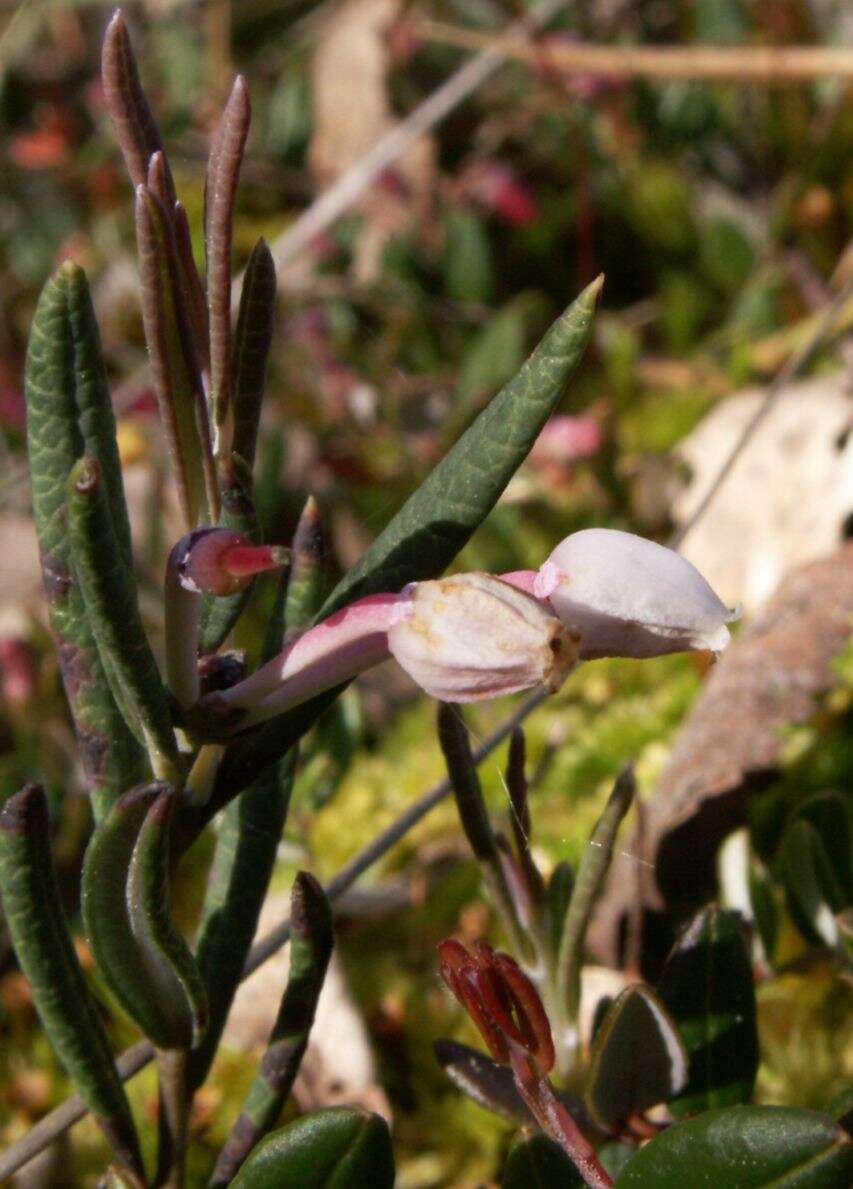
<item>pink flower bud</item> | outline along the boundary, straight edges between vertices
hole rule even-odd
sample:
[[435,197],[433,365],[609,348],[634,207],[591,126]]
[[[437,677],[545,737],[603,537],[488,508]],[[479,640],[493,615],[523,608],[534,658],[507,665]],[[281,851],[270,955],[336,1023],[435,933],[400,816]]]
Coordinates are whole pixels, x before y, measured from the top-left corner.
[[726,623],[737,617],[737,611],[725,606],[696,568],[676,551],[626,532],[606,529],[589,529],[572,534],[559,544],[537,573],[532,589],[537,598],[547,599],[562,622],[580,633],[580,659],[614,656],[644,658],[678,651],[697,650],[723,651],[730,639]]
[[484,573],[471,573],[420,583],[409,588],[409,610],[388,631],[388,649],[401,666],[430,695],[444,701],[474,701],[507,694],[542,684],[551,692],[558,690],[577,659],[577,637],[530,596],[500,580]]
[[189,534],[184,538],[185,548],[177,560],[178,579],[185,589],[198,593],[204,592],[220,596],[230,595],[246,587],[254,575],[284,566],[289,561],[290,551],[284,547],[254,544],[241,534],[228,529],[204,528]]

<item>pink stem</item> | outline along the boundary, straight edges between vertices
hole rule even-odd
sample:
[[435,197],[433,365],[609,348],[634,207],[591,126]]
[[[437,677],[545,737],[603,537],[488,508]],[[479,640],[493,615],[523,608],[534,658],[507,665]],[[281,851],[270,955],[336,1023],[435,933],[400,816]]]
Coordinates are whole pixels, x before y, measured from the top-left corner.
[[276,657],[243,681],[216,696],[220,704],[249,711],[239,722],[240,727],[266,720],[346,680],[388,658],[387,634],[392,625],[407,615],[410,605],[407,595],[380,594],[362,599],[306,631]]
[[590,1189],[611,1189],[613,1181],[601,1163],[595,1150],[583,1134],[574,1119],[557,1097],[548,1078],[542,1074],[533,1058],[517,1045],[509,1041],[510,1057],[516,1087],[542,1130],[563,1148]]

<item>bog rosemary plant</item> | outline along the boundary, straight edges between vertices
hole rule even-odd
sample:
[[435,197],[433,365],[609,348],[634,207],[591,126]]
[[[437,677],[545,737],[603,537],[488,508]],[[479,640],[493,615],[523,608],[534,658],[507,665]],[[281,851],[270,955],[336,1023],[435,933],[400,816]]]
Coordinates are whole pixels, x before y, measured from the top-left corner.
[[[170,550],[162,590],[163,654],[157,657],[141,615],[111,400],[85,274],[70,260],[46,283],[34,317],[26,368],[27,427],[34,511],[50,622],[95,820],[81,875],[82,920],[102,985],[157,1051],[160,1098],[156,1165],[148,1168],[96,1001],[80,968],[53,874],[45,795],[35,783],[10,797],[0,815],[0,888],[9,929],[45,1031],[112,1149],[111,1185],[177,1188],[185,1183],[190,1105],[208,1075],[253,938],[288,811],[301,738],[354,675],[391,655],[442,704],[439,732],[464,825],[520,963],[481,944],[471,954],[455,941],[441,947],[443,977],[482,1030],[491,1059],[445,1041],[440,1060],[463,1088],[551,1137],[570,1183],[606,1186],[613,1180],[597,1148],[607,1135],[631,1144],[658,1130],[644,1112],[700,1078],[676,1021],[686,993],[676,971],[666,989],[639,987],[610,1006],[591,1057],[586,1106],[580,1103],[579,987],[585,928],[634,788],[630,772],[620,778],[579,871],[541,876],[531,854],[522,738],[514,739],[508,781],[514,813],[511,844],[492,829],[455,703],[537,687],[555,691],[574,665],[594,655],[650,656],[681,649],[722,649],[731,615],[693,567],[664,548],[621,533],[593,530],[566,538],[537,571],[440,577],[501,495],[561,397],[588,340],[601,281],[592,283],[557,320],[519,372],[488,405],[330,594],[321,578],[319,513],[310,495],[290,545],[263,543],[253,502],[252,474],[274,318],[275,272],[268,246],[260,239],[245,268],[235,326],[231,317],[232,219],[251,115],[247,84],[236,79],[211,145],[205,187],[203,276],[194,258],[189,223],[142,85],[124,17],[117,12],[106,31],[102,63],[104,94],[134,191],[141,311],[151,372],[183,520],[183,534]],[[330,905],[314,877],[302,871],[293,883],[290,972],[264,1058],[211,1178],[211,1186],[392,1186],[395,1172],[387,1124],[364,1111],[339,1107],[276,1129],[306,1046],[333,943]],[[171,916],[170,889],[175,863],[217,815],[216,842],[196,936],[185,939]],[[221,649],[245,608],[257,574],[280,570],[278,593],[254,671]],[[804,1153],[825,1153],[824,1171],[850,1170],[850,1152],[826,1120],[788,1120]],[[701,924],[702,955],[725,938],[738,956],[738,934],[729,918],[711,913]],[[700,1106],[746,1101],[755,1073],[752,1056],[742,1066],[738,1092]],[[754,1004],[746,994],[741,1006],[743,1053],[754,1040]],[[620,1055],[640,1044],[646,1054],[629,1076],[619,1076]],[[536,1161],[540,1135],[508,1164]],[[552,1067],[564,1078],[566,1094],[548,1081]]]

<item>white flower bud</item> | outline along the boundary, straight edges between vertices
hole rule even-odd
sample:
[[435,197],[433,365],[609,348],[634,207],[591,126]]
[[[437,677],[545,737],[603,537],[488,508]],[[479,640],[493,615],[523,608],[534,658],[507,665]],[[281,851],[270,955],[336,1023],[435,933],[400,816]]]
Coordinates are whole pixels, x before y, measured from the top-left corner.
[[543,683],[550,693],[558,690],[577,659],[577,636],[529,595],[485,573],[467,573],[440,580],[422,582],[409,588],[407,612],[388,631],[388,649],[404,670],[431,696],[444,701],[474,701],[523,690]]
[[562,622],[581,633],[580,658],[585,659],[610,656],[641,658],[688,650],[723,651],[731,638],[725,624],[738,616],[736,611],[725,606],[696,568],[673,550],[629,533],[606,529],[589,529],[572,534],[558,545],[538,573],[533,590],[538,598],[547,598]]

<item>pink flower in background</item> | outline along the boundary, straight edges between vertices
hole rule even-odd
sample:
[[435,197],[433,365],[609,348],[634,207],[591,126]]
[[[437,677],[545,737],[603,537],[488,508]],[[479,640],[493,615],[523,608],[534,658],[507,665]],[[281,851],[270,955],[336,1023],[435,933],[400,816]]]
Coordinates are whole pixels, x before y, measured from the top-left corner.
[[532,191],[507,164],[491,159],[485,158],[473,162],[464,170],[460,185],[461,192],[473,199],[491,213],[496,214],[513,226],[528,226],[537,218],[538,208]]
[[587,415],[556,415],[549,419],[535,442],[529,457],[534,466],[552,466],[563,467],[567,464],[594,456],[602,446],[603,432],[599,420]]
[[32,648],[26,641],[14,636],[0,637],[0,692],[5,703],[9,706],[23,706],[31,700],[36,691],[37,675],[35,658]]

